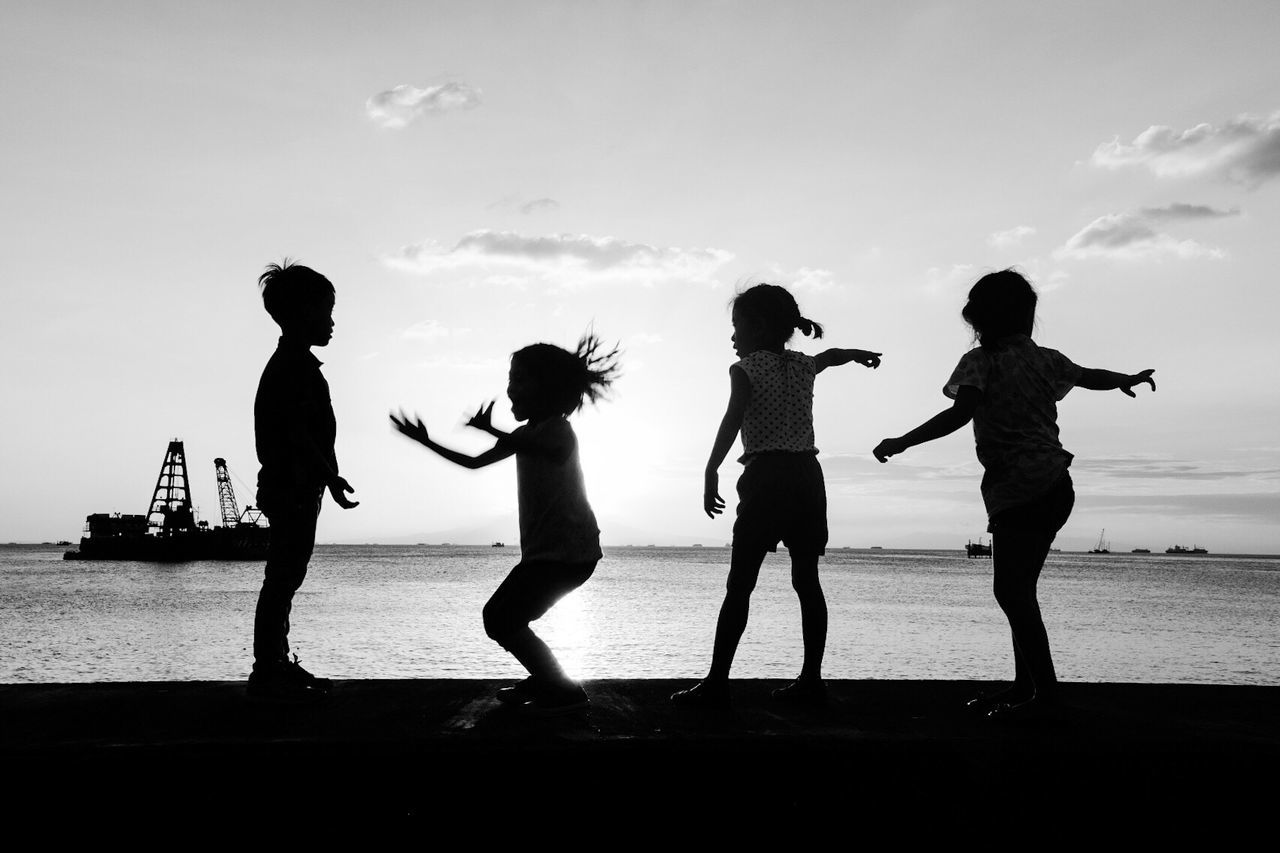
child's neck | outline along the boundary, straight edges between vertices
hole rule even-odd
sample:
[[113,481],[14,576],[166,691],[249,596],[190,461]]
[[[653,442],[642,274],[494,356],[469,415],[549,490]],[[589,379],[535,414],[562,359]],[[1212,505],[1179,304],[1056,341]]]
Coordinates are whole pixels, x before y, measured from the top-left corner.
[[300,333],[283,331],[280,340],[286,346],[293,349],[309,351],[314,344],[308,340],[306,336]]

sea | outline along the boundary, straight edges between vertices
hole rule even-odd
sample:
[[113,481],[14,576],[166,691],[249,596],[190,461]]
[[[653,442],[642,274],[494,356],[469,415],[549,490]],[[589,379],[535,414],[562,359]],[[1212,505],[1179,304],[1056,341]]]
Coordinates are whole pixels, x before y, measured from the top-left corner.
[[[246,562],[155,563],[63,561],[63,546],[0,544],[0,684],[244,679],[250,669],[252,618],[263,565]],[[1258,685],[1280,685],[1280,556],[1056,553],[1054,552],[1048,560],[1038,589],[1059,675],[1065,681]],[[520,667],[483,633],[481,607],[520,555],[515,547],[320,545],[294,604],[291,637],[294,652],[312,672],[337,679],[521,678]],[[1013,674],[1008,628],[991,595],[991,561],[967,558],[963,550],[833,549],[820,566],[831,622],[823,675],[833,679],[1007,679]],[[609,547],[592,578],[534,625],[574,678],[698,678],[707,670],[730,554],[726,547]],[[798,674],[802,655],[800,615],[784,551],[765,562],[732,674],[739,678],[790,678]]]

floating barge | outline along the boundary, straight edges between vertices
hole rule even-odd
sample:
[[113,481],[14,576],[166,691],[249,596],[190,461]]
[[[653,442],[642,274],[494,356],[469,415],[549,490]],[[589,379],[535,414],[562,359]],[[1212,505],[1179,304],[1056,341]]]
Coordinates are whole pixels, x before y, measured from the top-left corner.
[[266,557],[271,531],[260,511],[248,505],[242,513],[239,509],[224,458],[214,459],[222,521],[222,526],[209,527],[208,522],[196,520],[191,498],[183,442],[175,439],[169,443],[147,514],[95,513],[86,517],[85,532],[77,550],[68,550],[63,554],[65,560],[120,560],[158,562],[180,562],[200,560],[262,560]]

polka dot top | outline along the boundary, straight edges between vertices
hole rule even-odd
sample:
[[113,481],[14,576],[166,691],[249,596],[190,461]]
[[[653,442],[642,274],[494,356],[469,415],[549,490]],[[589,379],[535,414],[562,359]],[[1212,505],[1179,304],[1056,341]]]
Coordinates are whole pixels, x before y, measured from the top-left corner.
[[742,369],[751,385],[751,397],[744,414],[741,430],[744,453],[739,461],[745,463],[756,454],[777,451],[804,453],[816,453],[812,411],[814,379],[816,374],[815,361],[811,356],[788,350],[778,353],[759,349],[735,363],[732,368]]

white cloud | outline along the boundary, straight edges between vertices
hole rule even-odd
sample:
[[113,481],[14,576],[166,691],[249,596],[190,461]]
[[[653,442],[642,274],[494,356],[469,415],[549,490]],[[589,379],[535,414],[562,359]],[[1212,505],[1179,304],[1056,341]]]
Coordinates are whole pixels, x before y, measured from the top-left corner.
[[1019,244],[1023,239],[1036,233],[1036,229],[1030,226],[1019,225],[1010,229],[993,233],[987,239],[987,244],[997,248],[1007,248]]
[[437,320],[419,322],[405,329],[401,334],[402,339],[428,341],[444,338],[460,336],[468,334],[471,330],[466,328],[458,329],[450,329],[441,325]]
[[567,286],[623,281],[649,283],[666,280],[709,282],[716,271],[733,258],[732,253],[714,248],[686,249],[675,247],[657,247],[606,236],[562,234],[537,237],[506,231],[479,230],[466,235],[450,250],[431,240],[404,247],[394,254],[383,258],[385,264],[395,269],[421,274],[466,270],[481,271],[485,281],[517,281],[516,272]]
[[464,84],[451,82],[421,89],[408,84],[403,84],[370,97],[366,103],[366,111],[369,119],[386,128],[398,129],[425,115],[443,113],[474,108],[480,104],[481,92]]
[[559,202],[553,199],[544,197],[533,200],[520,205],[519,210],[522,213],[527,215],[536,213],[551,212],[559,209],[560,205]]
[[1152,126],[1137,136],[1131,144],[1121,143],[1118,138],[1097,147],[1090,160],[1095,165],[1108,168],[1142,165],[1161,177],[1209,175],[1251,187],[1280,175],[1280,111],[1267,117],[1241,115],[1218,127],[1205,123],[1180,132],[1166,126]]
[[[836,285],[831,271],[818,268],[801,267],[792,271],[788,271],[777,265],[771,265],[769,269],[768,275],[758,280],[762,282],[779,285],[795,290],[817,292],[829,290]],[[750,284],[759,283],[753,279]]]
[[1173,257],[1185,259],[1198,258],[1221,258],[1226,256],[1222,250],[1190,240],[1181,240],[1153,228],[1150,221],[1184,218],[1170,213],[1171,208],[1162,208],[1158,216],[1150,217],[1141,213],[1108,214],[1097,218],[1072,237],[1054,253],[1055,257],[1081,259],[1106,257],[1133,260]]
[[977,279],[977,267],[971,264],[954,264],[948,268],[932,267],[927,270],[925,287],[926,291],[933,293],[948,292],[963,286],[967,287]]

